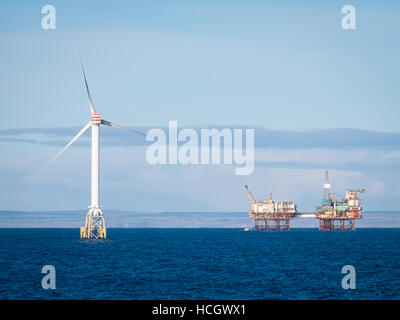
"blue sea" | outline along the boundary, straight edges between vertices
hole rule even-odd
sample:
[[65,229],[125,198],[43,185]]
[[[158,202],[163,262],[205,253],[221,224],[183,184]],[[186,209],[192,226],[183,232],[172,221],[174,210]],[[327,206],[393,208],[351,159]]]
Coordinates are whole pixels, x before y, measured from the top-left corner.
[[[320,232],[315,229],[293,229],[289,232],[245,232],[241,229],[108,229],[107,241],[79,240],[79,229],[0,229],[0,299],[7,299],[400,299],[400,229],[359,229],[353,232]],[[53,265],[56,270],[56,290],[44,290],[41,286],[42,276],[41,270],[44,265]],[[341,272],[343,265],[353,265],[356,270],[356,290],[343,290],[341,283],[344,276]]]

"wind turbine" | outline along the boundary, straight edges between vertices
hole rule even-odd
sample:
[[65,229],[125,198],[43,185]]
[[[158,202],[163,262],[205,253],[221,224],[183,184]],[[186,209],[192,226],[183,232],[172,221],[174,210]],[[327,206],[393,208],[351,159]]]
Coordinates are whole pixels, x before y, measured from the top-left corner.
[[104,217],[99,204],[99,151],[100,147],[99,140],[99,135],[100,125],[104,125],[117,128],[144,135],[144,133],[121,126],[102,119],[100,113],[97,113],[90,93],[83,65],[81,60],[81,65],[87,93],[89,101],[89,105],[91,114],[91,119],[68,144],[49,161],[42,169],[42,170],[46,168],[54,161],[81,136],[91,128],[92,130],[91,151],[91,202],[88,213],[87,213],[85,226],[80,228],[80,237],[84,239],[106,239],[106,229]]

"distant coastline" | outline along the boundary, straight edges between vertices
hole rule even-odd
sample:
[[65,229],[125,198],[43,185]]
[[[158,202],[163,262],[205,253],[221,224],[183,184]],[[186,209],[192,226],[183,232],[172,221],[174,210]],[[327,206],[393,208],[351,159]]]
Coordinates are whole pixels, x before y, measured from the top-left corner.
[[[107,227],[112,228],[243,228],[252,225],[247,212],[165,212],[142,212],[110,210],[105,209],[104,213],[107,220]],[[86,210],[66,211],[22,211],[2,210],[0,213],[0,228],[80,228],[84,223],[86,214]],[[356,228],[400,228],[400,210],[398,211],[367,211],[363,212],[363,219],[356,220]],[[318,220],[311,218],[296,218],[291,221],[291,228],[317,228]]]

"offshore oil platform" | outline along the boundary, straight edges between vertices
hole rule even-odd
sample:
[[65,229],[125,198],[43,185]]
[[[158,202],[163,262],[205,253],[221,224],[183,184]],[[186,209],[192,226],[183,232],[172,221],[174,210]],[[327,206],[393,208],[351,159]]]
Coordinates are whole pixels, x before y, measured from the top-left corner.
[[[345,198],[340,200],[335,198],[335,193],[331,198],[330,187],[331,187],[329,182],[328,171],[325,171],[324,197],[320,206],[316,208],[315,214],[319,221],[319,230],[329,231],[333,231],[337,229],[342,230],[349,230],[354,231],[354,220],[362,218],[361,211],[362,211],[361,200],[357,194],[364,192],[364,189],[346,189]],[[335,223],[339,221],[339,226]]]
[[[272,194],[270,195],[270,199],[262,201],[257,201],[255,197],[246,185],[245,187],[250,196],[251,202],[249,213],[250,219],[253,219],[255,224],[254,230],[264,230],[268,231],[272,229],[279,231],[279,230],[283,230],[290,231],[290,221],[295,215],[297,211],[296,206],[292,201],[280,201],[272,200]],[[269,223],[272,222],[272,225]]]
[[[282,201],[272,200],[272,193],[268,200],[258,201],[249,189],[247,185],[245,187],[250,197],[251,201],[249,212],[250,219],[254,221],[254,230],[258,231],[260,230],[269,231],[273,230],[278,231],[290,231],[290,220],[297,217],[308,218],[315,218],[319,219],[319,230],[324,231],[347,230],[354,231],[354,220],[362,218],[362,213],[361,200],[358,195],[366,190],[362,189],[346,189],[345,199],[336,199],[335,194],[331,195],[330,190],[331,186],[329,180],[328,171],[325,172],[324,196],[320,206],[316,208],[315,212],[311,213],[301,213],[297,212],[297,207],[293,201]],[[247,231],[250,229],[244,229]]]

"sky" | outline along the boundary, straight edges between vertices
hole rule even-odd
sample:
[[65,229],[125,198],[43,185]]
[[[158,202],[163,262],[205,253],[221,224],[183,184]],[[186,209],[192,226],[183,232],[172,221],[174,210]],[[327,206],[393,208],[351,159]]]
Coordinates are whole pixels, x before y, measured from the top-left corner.
[[[235,176],[233,166],[181,165],[149,165],[145,160],[146,144],[139,136],[109,128],[101,128],[101,203],[105,209],[152,211],[246,211],[249,200],[244,188],[246,183],[260,199],[272,192],[275,198],[294,200],[302,211],[312,211],[321,200],[324,170],[329,168],[333,190],[340,198],[348,187],[366,188],[362,202],[368,210],[399,210],[400,169],[399,90],[400,65],[399,60],[400,3],[393,1],[148,1],[7,1],[0,2],[0,119],[0,210],[73,210],[86,208],[90,199],[90,133],[85,135],[44,172],[33,178],[34,173],[65,145],[89,119],[88,103],[78,57],[83,59],[90,88],[96,108],[106,120],[144,131],[168,125],[168,121],[177,120],[180,128],[255,128],[255,170],[251,176]],[[42,6],[52,4],[56,9],[56,30],[45,30],[41,28]],[[341,8],[349,3],[356,8],[356,30],[343,30]]]

